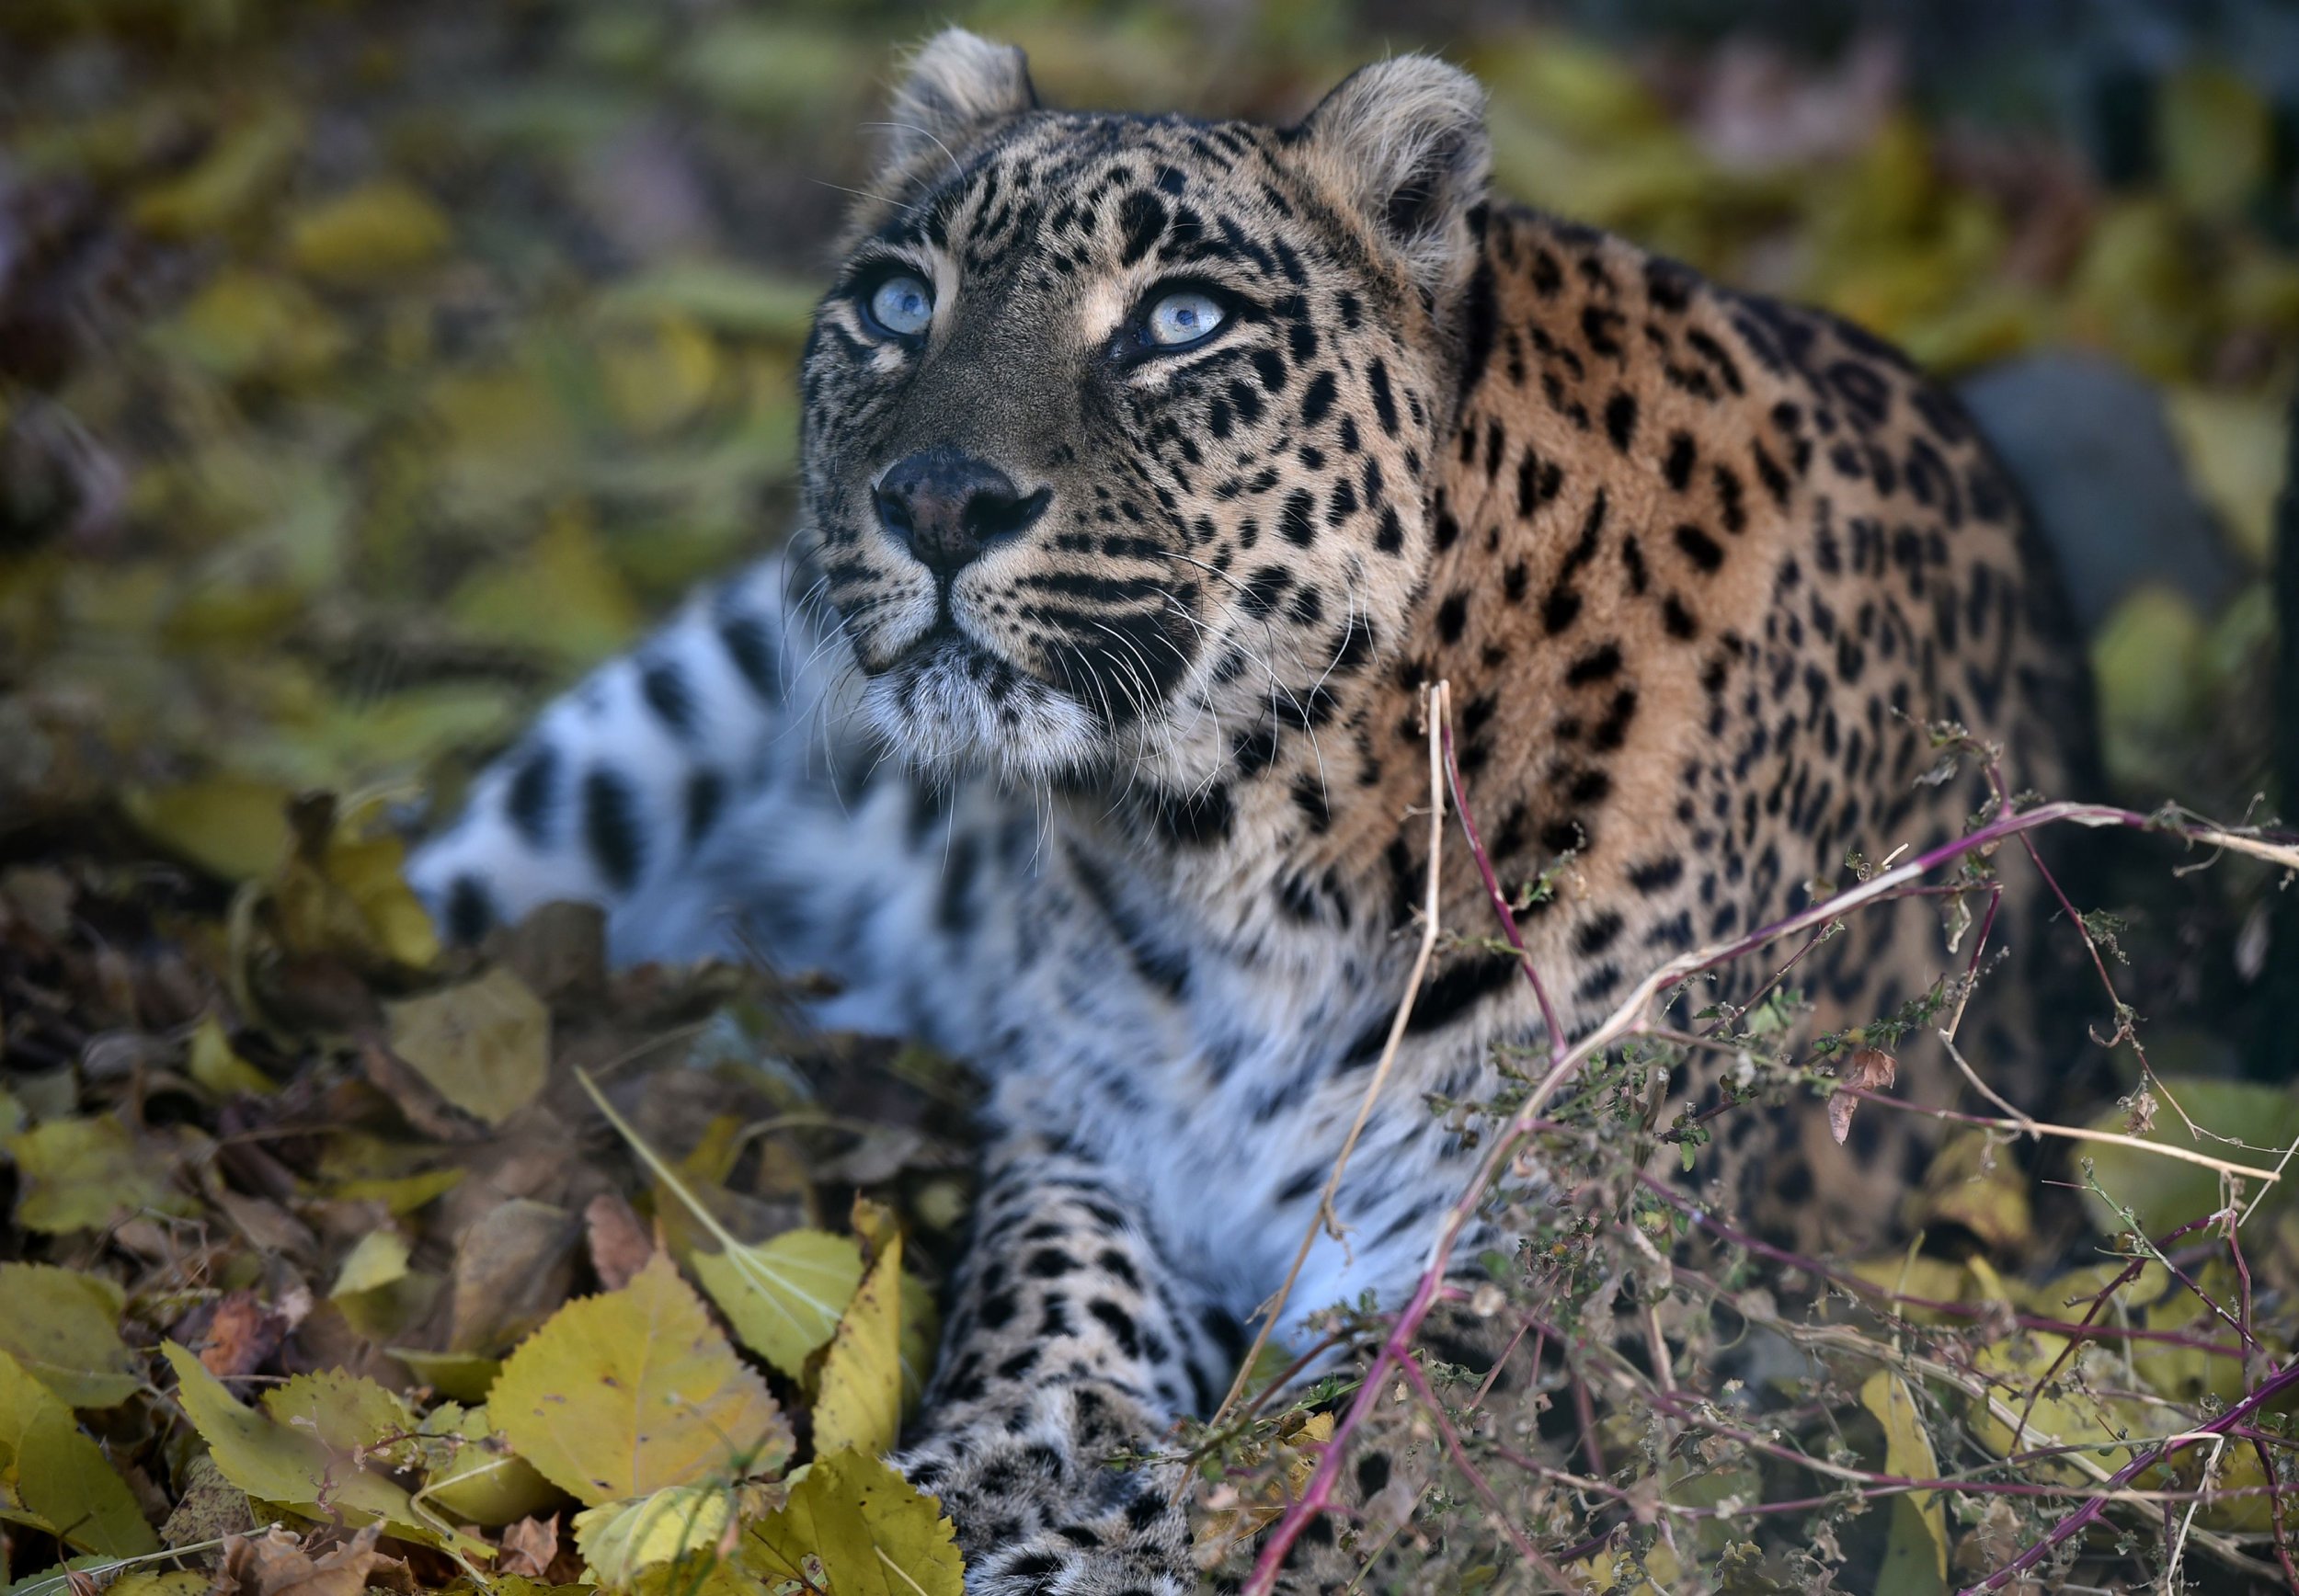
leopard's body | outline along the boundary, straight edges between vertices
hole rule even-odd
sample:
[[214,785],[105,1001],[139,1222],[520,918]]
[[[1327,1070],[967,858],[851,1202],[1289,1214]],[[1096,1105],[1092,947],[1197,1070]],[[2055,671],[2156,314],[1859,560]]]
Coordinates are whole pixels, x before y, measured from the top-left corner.
[[[721,588],[555,705],[412,866],[416,884],[463,937],[555,896],[600,900],[623,958],[750,951],[843,979],[826,1021],[920,1035],[975,1062],[990,1083],[987,1194],[909,1466],[954,1508],[978,1590],[1175,1591],[1192,1580],[1172,1495],[1097,1462],[1218,1399],[1244,1319],[1280,1282],[1368,1080],[1412,962],[1427,845],[1424,684],[1449,681],[1467,794],[1506,886],[1573,856],[1524,930],[1566,1028],[1591,1025],[1654,963],[1788,913],[1845,862],[1954,836],[1976,801],[1968,781],[1926,786],[1927,718],[2003,744],[2015,783],[2054,789],[2083,757],[2084,683],[2013,492],[1954,405],[1886,347],[1828,318],[1734,295],[1617,240],[1488,197],[1479,93],[1459,73],[1412,57],[1358,74],[1296,129],[1039,110],[1017,55],[954,32],[921,55],[805,361],[805,524],[790,553]],[[1278,1330],[1334,1302],[1401,1297],[1476,1156],[1424,1100],[1493,1089],[1493,1044],[1538,1041],[1542,1020],[1514,959],[1464,947],[1436,965],[1335,1205],[1348,1237],[1316,1243]],[[1909,1166],[1870,1112],[1857,1156],[1780,1151],[1820,1142],[1812,1104],[1758,1126],[1783,1218],[1841,1237],[1888,1225]],[[1828,1025],[1873,1018],[1948,969],[1935,910],[1918,902],[1856,920],[1802,975]],[[1143,341],[1138,308],[1180,282],[1220,307],[1221,325],[1174,353]],[[1443,923],[1481,935],[1490,911],[1465,849],[1443,859]],[[928,492],[956,458],[1012,488],[970,521]],[[932,320],[907,336],[872,319],[885,284],[926,289]],[[888,510],[897,463],[923,460],[927,489]],[[1996,936],[2028,931],[2010,900]]]

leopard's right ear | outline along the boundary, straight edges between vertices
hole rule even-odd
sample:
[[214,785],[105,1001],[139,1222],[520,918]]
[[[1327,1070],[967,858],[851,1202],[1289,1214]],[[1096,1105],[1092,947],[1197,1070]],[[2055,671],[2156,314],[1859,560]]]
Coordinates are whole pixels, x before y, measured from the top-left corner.
[[1038,108],[1024,51],[1017,47],[997,44],[955,26],[934,36],[917,51],[888,110],[886,163],[891,168],[902,167],[938,153],[955,160],[956,149],[991,123]]
[[1483,198],[1491,160],[1483,87],[1468,73],[1428,55],[1408,54],[1365,67],[1343,81],[1287,136],[1325,182],[1364,217],[1374,235],[1397,255],[1425,289],[1439,295],[1459,287],[1477,253],[1468,214]]

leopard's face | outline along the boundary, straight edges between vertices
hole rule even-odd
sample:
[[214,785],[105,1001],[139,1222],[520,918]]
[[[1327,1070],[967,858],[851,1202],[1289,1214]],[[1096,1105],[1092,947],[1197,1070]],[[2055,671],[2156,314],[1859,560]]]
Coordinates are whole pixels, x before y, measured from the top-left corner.
[[[1450,146],[1413,166],[1402,220],[1394,174],[1357,184],[1358,146],[1321,131],[1321,108],[1301,130],[1037,111],[1013,54],[981,44],[1019,83],[983,87],[980,59],[921,92],[940,40],[907,92],[903,112],[928,141],[885,174],[818,316],[805,364],[805,506],[827,603],[842,621],[879,730],[913,762],[985,765],[1027,780],[1073,779],[1149,758],[1218,765],[1242,715],[1315,712],[1301,696],[1372,662],[1398,633],[1425,558],[1422,474],[1447,419],[1446,320],[1470,227]],[[932,120],[934,108],[1002,92],[998,115]]]

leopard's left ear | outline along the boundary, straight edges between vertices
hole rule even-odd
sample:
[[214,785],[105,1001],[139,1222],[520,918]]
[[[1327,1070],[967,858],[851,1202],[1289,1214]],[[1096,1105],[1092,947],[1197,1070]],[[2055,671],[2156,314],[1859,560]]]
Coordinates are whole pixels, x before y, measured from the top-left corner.
[[1433,57],[1408,54],[1360,69],[1331,91],[1289,136],[1320,176],[1357,210],[1429,291],[1441,295],[1465,277],[1475,249],[1467,221],[1469,211],[1483,199],[1491,157],[1483,87],[1468,73]]
[[918,50],[887,112],[886,165],[895,168],[936,153],[955,159],[955,151],[981,130],[1000,120],[1038,108],[1024,52],[954,27],[940,32]]

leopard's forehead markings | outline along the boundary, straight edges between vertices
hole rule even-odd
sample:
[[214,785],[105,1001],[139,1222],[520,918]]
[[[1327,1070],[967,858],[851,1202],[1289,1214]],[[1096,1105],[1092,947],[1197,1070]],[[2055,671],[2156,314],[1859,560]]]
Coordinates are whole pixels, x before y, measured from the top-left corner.
[[1058,279],[1092,264],[1179,268],[1207,261],[1243,261],[1266,272],[1287,274],[1288,245],[1263,242],[1271,223],[1301,220],[1305,195],[1273,155],[1283,135],[1253,124],[1100,113],[1035,112],[965,158],[926,168],[911,191],[887,197],[885,218],[866,235],[887,245],[928,246],[951,253],[968,275],[1031,265]]

